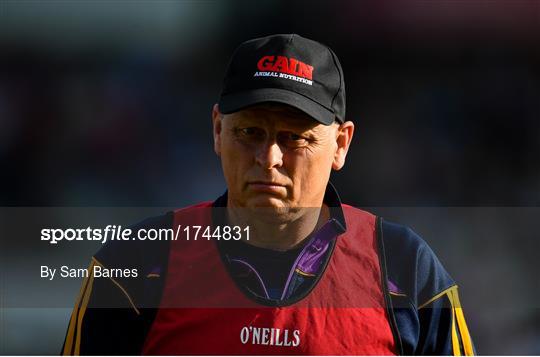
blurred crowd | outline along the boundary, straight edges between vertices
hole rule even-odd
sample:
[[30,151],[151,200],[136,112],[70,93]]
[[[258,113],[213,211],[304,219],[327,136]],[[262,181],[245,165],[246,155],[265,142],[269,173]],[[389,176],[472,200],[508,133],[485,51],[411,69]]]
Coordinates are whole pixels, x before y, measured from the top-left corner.
[[[295,32],[327,44],[336,52],[344,68],[347,94],[347,117],[356,123],[355,137],[345,168],[332,177],[344,201],[359,206],[538,206],[540,199],[540,52],[539,44],[540,14],[538,2],[479,1],[463,2],[398,1],[388,3],[344,1],[327,3],[278,1],[245,2],[127,1],[97,2],[29,1],[0,3],[0,159],[2,163],[0,204],[4,206],[182,206],[217,197],[225,188],[218,159],[212,151],[211,109],[218,96],[227,60],[240,41],[273,33]],[[514,325],[523,332],[500,349],[485,320],[472,325],[487,328],[480,332],[480,353],[511,353],[516,345],[520,353],[539,353],[538,330],[540,315],[538,308]],[[537,235],[532,235],[529,248],[538,248]],[[538,291],[538,283],[531,282],[531,291]],[[495,268],[483,267],[486,276]]]
[[[74,2],[70,7],[54,1],[39,12],[53,18],[50,23],[30,23],[23,28],[25,17],[34,14],[6,4],[5,17],[12,11],[23,25],[2,25],[13,32],[10,38],[4,31],[0,93],[1,138],[0,153],[4,163],[1,198],[3,205],[184,205],[203,196],[210,199],[224,189],[218,163],[211,150],[210,110],[218,95],[225,66],[236,45],[249,38],[279,32],[297,32],[330,45],[340,57],[345,71],[349,118],[358,126],[347,168],[334,177],[346,199],[357,205],[467,205],[536,205],[540,201],[539,124],[540,113],[539,50],[534,44],[539,35],[519,27],[488,22],[490,13],[476,19],[477,27],[450,20],[438,27],[430,23],[434,13],[422,17],[419,9],[416,21],[395,14],[406,5],[388,7],[342,2],[333,5],[304,7],[296,3],[268,3],[262,15],[254,5],[239,3],[217,6],[215,2],[179,6],[174,2],[159,2],[161,10],[148,11],[149,3],[136,2],[122,12],[124,4],[91,6],[84,2]],[[108,30],[118,32],[105,37],[107,15],[99,12],[83,26],[76,14],[100,7],[119,14]],[[148,19],[142,29],[135,26],[146,10]],[[443,11],[426,4],[422,11]],[[319,17],[326,11],[334,11],[333,16]],[[174,27],[175,21],[194,24]],[[305,16],[282,16],[284,11]],[[177,10],[176,16],[162,14]]]

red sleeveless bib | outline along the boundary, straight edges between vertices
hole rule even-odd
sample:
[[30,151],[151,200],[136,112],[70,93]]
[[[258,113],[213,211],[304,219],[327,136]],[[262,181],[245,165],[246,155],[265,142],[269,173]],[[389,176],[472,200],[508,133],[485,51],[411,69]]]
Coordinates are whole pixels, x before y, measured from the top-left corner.
[[[143,354],[158,355],[231,355],[395,355],[396,347],[385,306],[375,231],[375,217],[369,213],[342,204],[348,231],[338,237],[329,262],[320,280],[308,295],[292,305],[283,307],[270,307],[259,304],[245,295],[232,279],[223,263],[215,242],[200,238],[196,241],[179,239],[171,244],[168,273],[160,308],[144,343]],[[203,227],[211,225],[211,203],[205,203],[175,211],[174,226],[199,225]]]

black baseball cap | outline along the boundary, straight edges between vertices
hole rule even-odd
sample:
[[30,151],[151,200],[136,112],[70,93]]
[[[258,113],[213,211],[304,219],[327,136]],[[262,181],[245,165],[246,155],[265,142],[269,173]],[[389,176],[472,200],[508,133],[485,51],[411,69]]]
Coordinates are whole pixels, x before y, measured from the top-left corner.
[[330,48],[320,43],[300,36],[296,34],[279,34],[250,40],[241,44],[235,51],[228,66],[218,104],[221,112],[225,114],[232,113],[252,105],[268,102],[276,102],[289,105],[302,111],[323,124],[330,125],[336,120],[342,123],[345,119],[345,88],[343,72],[337,56]]

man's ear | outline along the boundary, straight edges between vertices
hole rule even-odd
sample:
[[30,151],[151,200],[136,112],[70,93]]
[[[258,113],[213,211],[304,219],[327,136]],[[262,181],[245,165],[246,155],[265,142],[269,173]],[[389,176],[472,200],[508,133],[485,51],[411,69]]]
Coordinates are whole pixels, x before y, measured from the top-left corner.
[[341,124],[340,124],[337,130],[336,137],[337,148],[334,155],[334,159],[332,164],[332,168],[337,171],[341,169],[344,166],[346,157],[354,132],[354,125],[351,121],[347,121]]
[[223,115],[220,111],[217,103],[213,105],[212,114],[213,130],[214,146],[214,150],[219,157],[221,154],[221,141],[222,123]]

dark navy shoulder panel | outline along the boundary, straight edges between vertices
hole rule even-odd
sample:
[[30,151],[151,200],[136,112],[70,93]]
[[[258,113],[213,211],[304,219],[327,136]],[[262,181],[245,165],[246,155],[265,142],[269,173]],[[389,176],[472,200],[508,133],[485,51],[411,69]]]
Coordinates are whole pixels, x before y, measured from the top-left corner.
[[[108,241],[93,257],[106,268],[136,269],[138,274],[138,278],[121,278],[117,279],[118,283],[129,292],[138,303],[137,305],[148,307],[157,307],[157,300],[161,294],[167,271],[170,241],[146,240],[141,241],[137,239],[125,241]],[[170,212],[165,214],[149,218],[129,227],[132,231],[132,237],[136,235],[138,230],[143,229],[153,229],[172,228],[173,220],[173,214]]]
[[423,239],[410,228],[383,220],[381,226],[387,277],[387,286],[393,309],[393,313],[396,323],[402,354],[409,355],[453,355],[451,333],[452,310],[446,297],[436,299],[430,304],[430,308],[418,309],[425,303],[455,284],[434,253]]
[[451,286],[455,283],[426,242],[410,228],[399,224],[389,222],[382,220],[382,236],[385,252],[388,283],[388,287],[391,293],[406,295],[415,308],[428,301],[433,297]]

